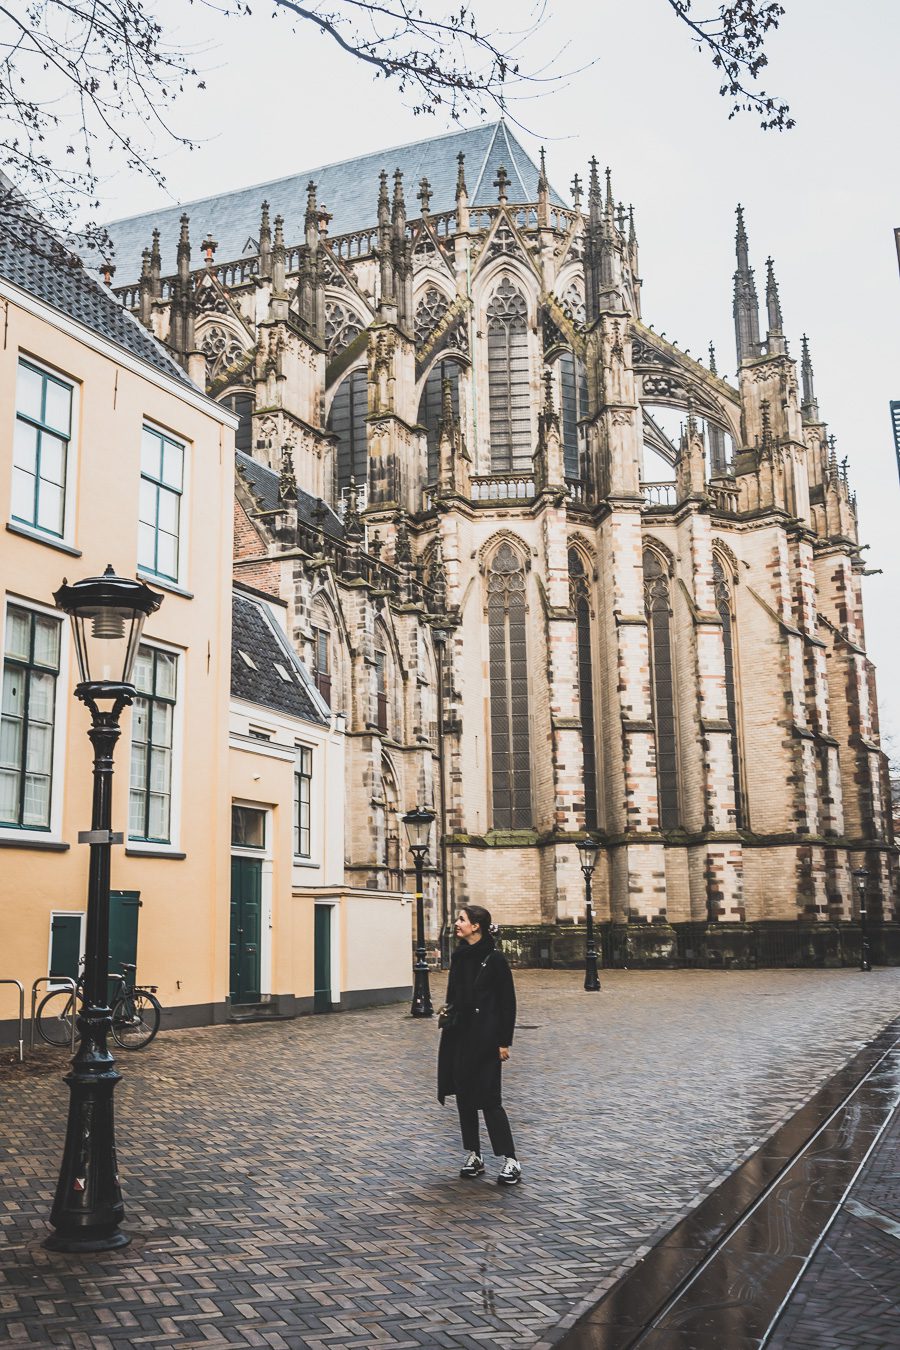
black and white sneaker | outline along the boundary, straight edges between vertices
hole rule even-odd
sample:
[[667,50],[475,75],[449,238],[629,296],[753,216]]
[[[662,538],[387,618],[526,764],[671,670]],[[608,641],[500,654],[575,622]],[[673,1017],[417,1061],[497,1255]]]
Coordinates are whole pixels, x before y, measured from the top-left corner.
[[485,1173],[485,1164],[482,1155],[474,1151],[470,1151],[465,1160],[459,1174],[463,1178],[473,1178]]
[[518,1162],[515,1158],[507,1157],[504,1166],[498,1175],[497,1180],[498,1184],[506,1185],[510,1186],[518,1184],[521,1178],[522,1171]]

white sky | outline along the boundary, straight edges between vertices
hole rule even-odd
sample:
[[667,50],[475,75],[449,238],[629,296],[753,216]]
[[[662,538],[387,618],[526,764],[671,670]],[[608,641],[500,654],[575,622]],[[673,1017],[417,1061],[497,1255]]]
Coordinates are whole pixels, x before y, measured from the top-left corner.
[[[512,112],[537,135],[518,133],[530,150],[546,144],[550,179],[566,197],[573,172],[585,178],[591,154],[612,167],[615,194],[635,206],[646,320],[704,360],[710,339],[716,343],[719,372],[733,379],[735,362],[731,312],[735,203],[743,201],[759,295],[764,299],[766,255],[774,256],[791,353],[799,358],[801,333],[809,335],[820,411],[837,437],[837,456],[849,455],[868,567],[884,570],[864,583],[869,651],[877,666],[884,731],[900,741],[898,590],[900,497],[887,404],[900,396],[900,288],[892,227],[900,224],[900,176],[898,172],[900,7],[896,0],[784,0],[787,13],[770,45],[765,87],[788,98],[798,124],[789,134],[763,133],[749,113],[729,122],[716,74],[663,0],[550,0],[552,12],[530,54],[534,65],[562,47],[561,70],[597,58],[591,68]],[[227,23],[181,0],[161,0],[154,8],[173,24],[191,21],[182,38],[207,47],[199,57],[209,88],[183,97],[173,121],[203,143],[199,151],[169,151],[164,162],[172,198],[181,202],[451,130],[438,118],[412,116],[397,93],[313,30],[295,39],[262,1],[253,19]],[[122,174],[104,184],[101,218],[115,219],[167,203],[152,184]],[[506,0],[484,0],[475,8],[483,23],[521,25],[522,6]],[[713,0],[696,0],[699,13],[713,11]]]

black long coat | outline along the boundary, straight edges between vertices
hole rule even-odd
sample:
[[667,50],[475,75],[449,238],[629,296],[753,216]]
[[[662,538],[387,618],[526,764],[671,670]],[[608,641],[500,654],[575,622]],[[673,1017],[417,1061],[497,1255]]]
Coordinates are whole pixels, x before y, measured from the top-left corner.
[[[487,937],[475,944],[460,943],[451,960],[446,1001],[460,1011],[458,1025],[442,1029],[438,1056],[438,1099],[442,1104],[447,1096],[461,1096],[481,1110],[501,1105],[501,1065],[499,1049],[512,1044],[516,1015],[516,1001],[512,975],[506,959],[494,946],[493,939]],[[474,964],[474,982],[471,965],[466,972],[462,963]]]

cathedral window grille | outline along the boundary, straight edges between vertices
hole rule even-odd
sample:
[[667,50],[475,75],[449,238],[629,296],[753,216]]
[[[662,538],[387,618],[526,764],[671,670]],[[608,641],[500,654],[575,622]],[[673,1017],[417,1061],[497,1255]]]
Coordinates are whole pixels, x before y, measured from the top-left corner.
[[428,286],[416,307],[414,325],[415,341],[422,345],[436,328],[450,307],[450,303],[446,296],[434,286]]
[[666,569],[655,552],[646,549],[643,556],[645,608],[648,621],[652,696],[656,749],[660,829],[674,829],[679,823],[678,761],[671,630],[671,613],[669,579]]
[[523,294],[504,277],[487,308],[487,330],[491,466],[493,473],[532,469],[533,445],[527,326],[527,304]]
[[327,628],[313,627],[313,672],[315,685],[326,702],[331,706],[331,692],[332,680],[330,654],[330,634]]
[[522,562],[508,543],[503,542],[495,555],[488,574],[488,619],[493,826],[498,830],[531,827],[531,800],[525,574]]
[[375,651],[376,713],[376,727],[381,734],[386,734],[388,730],[388,699],[386,657],[385,651]]
[[590,589],[582,558],[576,549],[570,549],[568,556],[570,602],[576,617],[577,657],[577,676],[582,733],[585,828],[597,829],[597,773],[591,626]]
[[440,423],[442,413],[443,381],[446,377],[450,381],[453,416],[458,419],[460,414],[460,373],[458,364],[453,361],[442,361],[433,366],[425,382],[418,411],[418,422],[426,428],[427,451],[427,480],[429,484],[436,483],[438,478],[439,444]]
[[585,416],[587,408],[587,377],[584,365],[572,352],[563,352],[558,359],[560,386],[559,393],[564,460],[564,472],[567,479],[579,479],[581,475],[581,449],[584,434],[579,425],[580,419]]
[[346,377],[335,393],[328,419],[328,428],[337,436],[337,483],[338,495],[349,486],[351,477],[355,478],[358,487],[367,483],[367,449],[366,420],[368,404],[367,372],[359,368]]
[[578,284],[573,281],[567,289],[563,297],[562,304],[567,316],[577,324],[584,324],[586,320],[586,310],[584,296]]
[[745,816],[741,773],[736,688],[736,648],[732,585],[720,559],[714,556],[712,568],[716,607],[722,622],[727,718],[731,731],[731,747],[735,794],[735,826],[739,829],[743,828]]
[[235,449],[248,454],[252,454],[252,420],[254,405],[254,400],[252,394],[236,392],[223,397],[219,400],[222,405],[234,413],[239,419],[239,424],[235,433]]
[[324,334],[328,359],[332,358],[349,345],[363,330],[362,322],[355,313],[336,301],[329,300],[325,301],[325,325]]

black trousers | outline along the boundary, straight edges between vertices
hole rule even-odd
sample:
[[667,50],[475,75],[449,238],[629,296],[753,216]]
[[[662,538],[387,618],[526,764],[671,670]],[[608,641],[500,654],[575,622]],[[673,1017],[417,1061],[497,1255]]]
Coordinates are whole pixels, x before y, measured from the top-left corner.
[[[515,1147],[508,1118],[505,1109],[501,1106],[482,1109],[482,1113],[486,1124],[494,1156],[516,1157]],[[463,1144],[464,1148],[480,1154],[479,1108],[465,1099],[457,1096],[457,1103]]]

